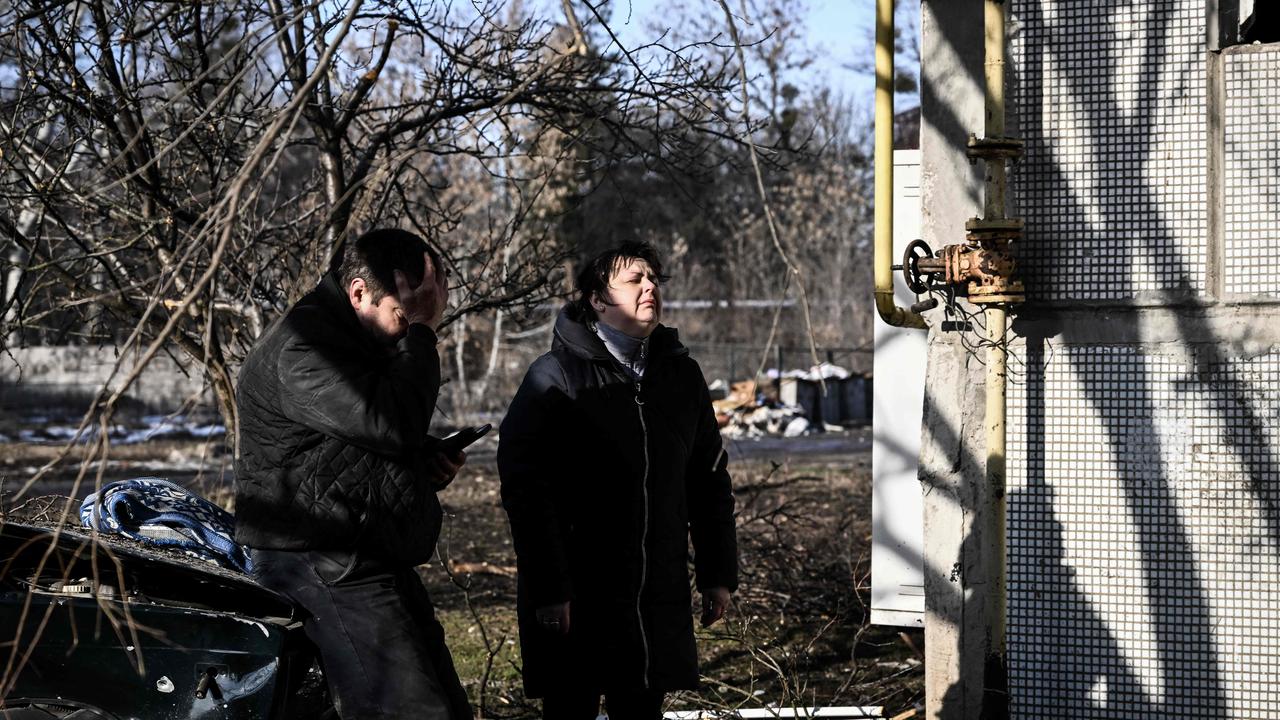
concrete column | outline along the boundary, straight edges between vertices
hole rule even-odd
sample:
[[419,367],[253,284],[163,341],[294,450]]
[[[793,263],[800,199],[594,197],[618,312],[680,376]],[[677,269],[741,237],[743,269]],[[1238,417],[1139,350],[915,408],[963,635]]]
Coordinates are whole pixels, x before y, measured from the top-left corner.
[[[980,353],[973,354],[960,343],[962,333],[975,342],[982,328],[956,329],[940,308],[930,313],[930,335],[920,476],[924,487],[926,680],[927,718],[942,720],[958,720],[982,717],[983,668],[991,639],[989,579],[996,563],[996,544],[984,535],[984,518],[992,498],[984,474],[984,371]],[[964,241],[964,221],[983,213],[983,163],[970,164],[964,151],[969,134],[983,135],[983,0],[925,0],[922,4],[922,163],[923,238],[934,249]]]

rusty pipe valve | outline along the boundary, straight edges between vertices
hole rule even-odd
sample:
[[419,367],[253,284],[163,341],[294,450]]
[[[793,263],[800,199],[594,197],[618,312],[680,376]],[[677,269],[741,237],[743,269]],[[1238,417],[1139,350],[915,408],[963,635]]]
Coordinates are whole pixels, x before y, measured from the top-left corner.
[[918,295],[927,292],[931,284],[938,283],[955,288],[976,304],[1014,304],[1023,302],[1025,295],[1023,284],[1016,277],[1016,266],[1011,252],[1012,242],[1021,236],[1021,220],[983,221],[974,219],[967,226],[967,243],[945,246],[935,255],[922,240],[913,241],[904,252],[902,264],[894,268],[902,271],[907,286]]

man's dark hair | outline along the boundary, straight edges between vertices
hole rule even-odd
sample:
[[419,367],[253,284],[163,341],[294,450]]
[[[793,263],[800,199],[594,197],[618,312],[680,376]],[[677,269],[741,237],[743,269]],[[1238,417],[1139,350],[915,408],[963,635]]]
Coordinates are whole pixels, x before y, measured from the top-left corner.
[[337,275],[344,291],[350,287],[351,281],[358,277],[363,279],[372,292],[373,303],[377,304],[386,296],[396,292],[394,270],[401,270],[410,284],[415,286],[421,283],[423,278],[423,267],[422,254],[429,252],[436,274],[444,273],[440,255],[420,237],[410,232],[394,228],[371,230],[345,245],[341,262],[337,270]]
[[648,263],[660,283],[669,280],[669,276],[663,274],[662,264],[657,251],[650,243],[629,241],[599,254],[584,264],[576,277],[577,304],[581,313],[587,318],[596,319],[596,314],[590,303],[593,294],[599,294],[603,300],[610,278],[624,266],[634,260],[642,260]]

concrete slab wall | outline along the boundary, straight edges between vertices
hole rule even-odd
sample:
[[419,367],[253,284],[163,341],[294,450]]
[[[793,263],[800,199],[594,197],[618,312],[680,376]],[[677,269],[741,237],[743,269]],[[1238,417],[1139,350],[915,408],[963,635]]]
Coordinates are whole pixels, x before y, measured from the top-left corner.
[[[1198,0],[1141,0],[1125,3],[1010,0],[1010,130],[1028,144],[1025,157],[1014,168],[1014,215],[1025,217],[1028,232],[1018,251],[1030,299],[1013,321],[1009,395],[1008,644],[1010,711],[1015,718],[1280,718],[1280,466],[1280,304],[1271,259],[1280,242],[1275,120],[1280,110],[1280,47],[1207,49],[1206,4]],[[983,659],[990,646],[992,538],[983,535],[991,494],[983,485],[983,352],[963,326],[963,303],[953,315],[932,311],[921,471],[925,495],[926,620],[928,716],[934,718],[982,717]],[[962,154],[969,133],[982,134],[982,1],[926,0],[923,4],[922,141],[926,240],[935,248],[960,241],[964,219],[980,214],[981,167],[970,167]]]
[[[105,383],[112,377],[118,358],[115,348],[87,346],[47,346],[9,350],[0,355],[0,408],[19,417],[33,413],[78,415],[84,412]],[[206,390],[200,372],[183,365],[166,355],[160,355],[153,360],[126,394],[121,410],[126,412],[169,413],[195,401],[212,407],[212,397]],[[133,366],[134,358],[126,358],[118,375],[126,374]],[[121,378],[117,376],[112,382],[118,384]]]
[[[990,644],[987,604],[992,599],[983,586],[992,566],[991,541],[983,536],[983,512],[991,500],[983,482],[982,395],[982,367],[956,333],[940,331],[944,322],[957,320],[941,308],[928,313],[930,325],[920,471],[924,494],[924,561],[927,718],[972,718],[981,715],[982,669]],[[982,168],[969,163],[963,151],[968,135],[983,132],[982,52],[982,0],[937,0],[922,3],[921,147],[922,161],[923,239],[934,249],[962,241],[965,221],[981,213]]]

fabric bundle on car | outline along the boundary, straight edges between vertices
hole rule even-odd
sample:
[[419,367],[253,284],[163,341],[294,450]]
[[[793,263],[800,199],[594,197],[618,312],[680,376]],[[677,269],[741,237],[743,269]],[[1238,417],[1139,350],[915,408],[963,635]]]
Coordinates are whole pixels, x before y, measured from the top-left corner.
[[245,572],[250,571],[250,560],[246,548],[234,542],[234,516],[216,505],[167,480],[148,477],[117,481],[104,485],[100,492],[91,494],[82,502],[79,513],[82,526],[96,529],[101,533],[119,534],[149,545],[179,549],[187,555]]

